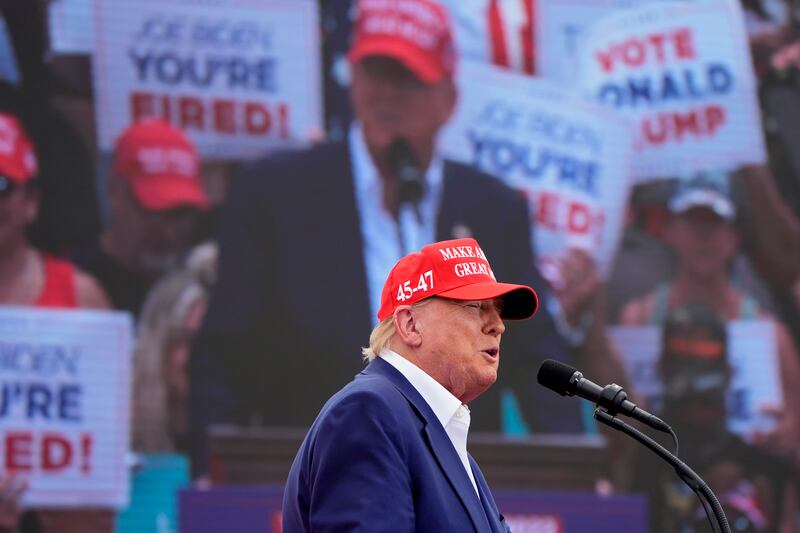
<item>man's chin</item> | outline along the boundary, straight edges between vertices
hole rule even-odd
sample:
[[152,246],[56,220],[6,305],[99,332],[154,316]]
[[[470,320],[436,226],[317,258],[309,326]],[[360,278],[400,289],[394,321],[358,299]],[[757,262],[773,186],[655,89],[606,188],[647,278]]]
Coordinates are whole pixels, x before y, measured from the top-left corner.
[[157,277],[176,269],[179,265],[179,254],[169,254],[165,255],[151,254],[143,254],[140,260],[140,265],[143,271],[147,273],[148,275]]
[[497,378],[497,372],[496,370],[490,373],[488,372],[483,376],[480,382],[480,386],[483,387],[483,392],[489,388],[496,382]]
[[407,135],[400,132],[397,128],[389,127],[385,125],[379,125],[365,128],[364,133],[367,144],[372,150],[381,153],[385,153],[396,139],[401,138],[407,138]]

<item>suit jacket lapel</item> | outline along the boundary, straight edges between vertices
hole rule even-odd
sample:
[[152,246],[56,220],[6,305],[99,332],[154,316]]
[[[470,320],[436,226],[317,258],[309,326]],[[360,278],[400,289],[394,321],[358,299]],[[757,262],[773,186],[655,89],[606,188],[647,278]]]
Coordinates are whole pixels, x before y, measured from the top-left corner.
[[488,527],[487,519],[483,512],[479,499],[455,450],[444,429],[430,407],[418,392],[404,376],[387,362],[380,358],[376,358],[368,367],[365,372],[369,373],[374,372],[385,376],[394,384],[412,405],[425,423],[424,431],[434,456],[454,489],[471,519],[477,531],[486,531]]
[[455,183],[451,165],[445,160],[443,174],[442,195],[440,203],[439,213],[437,218],[436,237],[437,240],[447,240],[455,238],[460,238],[467,235],[456,235],[458,228],[465,226],[466,222],[461,215],[461,199],[458,193],[458,185]]
[[488,525],[486,516],[481,511],[482,507],[478,497],[454,448],[442,426],[434,416],[433,421],[428,420],[424,430],[435,456],[445,474],[464,505],[477,531],[485,531]]
[[502,526],[499,518],[500,514],[489,488],[477,464],[471,456],[468,456],[480,495],[480,500],[492,531],[496,533],[505,533],[506,528]]

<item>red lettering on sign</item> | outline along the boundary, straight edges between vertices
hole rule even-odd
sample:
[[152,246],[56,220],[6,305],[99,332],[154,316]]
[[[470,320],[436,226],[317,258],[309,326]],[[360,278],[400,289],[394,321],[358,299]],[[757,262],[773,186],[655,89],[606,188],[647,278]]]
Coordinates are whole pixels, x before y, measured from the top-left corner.
[[256,102],[249,102],[245,104],[245,121],[247,133],[254,135],[265,134],[269,132],[271,127],[272,121],[270,112],[263,104]]
[[52,432],[9,431],[0,435],[0,448],[2,452],[5,470],[13,473],[39,471],[46,473],[56,474],[71,467],[79,468],[83,474],[89,474],[91,470],[92,447],[93,439],[91,435],[86,433],[75,436]]
[[576,234],[585,234],[589,232],[591,225],[591,216],[588,208],[585,204],[575,203],[571,203],[569,206],[567,218],[567,228],[569,233]]
[[597,246],[601,245],[603,241],[603,233],[605,222],[605,212],[601,209],[596,209],[589,205],[580,201],[567,199],[554,192],[545,191],[532,194],[532,201],[534,208],[532,217],[538,227],[552,231],[561,231],[573,236],[590,237]]
[[537,224],[545,228],[553,230],[557,229],[558,223],[558,219],[557,214],[559,197],[555,193],[543,192],[538,197],[536,201],[536,208],[537,216],[536,218]]
[[612,73],[617,64],[621,63],[628,67],[635,68],[654,62],[661,64],[671,59],[684,60],[694,59],[696,55],[692,33],[689,28],[680,28],[672,31],[650,34],[640,37],[632,37],[620,43],[612,44],[605,50],[596,51],[595,57],[604,73]]
[[289,107],[285,104],[278,104],[278,121],[280,130],[279,131],[279,138],[290,138],[289,125]]
[[153,116],[155,115],[155,111],[154,100],[150,94],[135,92],[130,95],[130,103],[131,115],[134,121],[142,117]]
[[10,432],[5,435],[4,456],[5,469],[10,472],[27,472],[32,470],[32,446],[33,438],[31,432]]
[[694,47],[693,36],[690,29],[687,28],[683,28],[676,31],[674,35],[675,43],[676,56],[681,59],[693,59],[697,56]]
[[642,124],[642,131],[643,137],[648,144],[659,145],[669,142],[682,142],[686,137],[705,138],[713,136],[726,121],[726,109],[718,105],[709,105],[701,108],[684,111],[666,112],[644,117]]
[[89,474],[91,470],[91,465],[90,461],[93,443],[92,435],[87,434],[81,435],[81,471],[85,474]]
[[142,91],[137,91],[130,94],[129,101],[131,122],[147,117],[159,117],[174,124],[179,128],[201,132],[227,134],[244,134],[256,137],[273,136],[278,139],[289,139],[292,135],[290,127],[290,107],[285,103],[268,104],[260,101],[245,101],[221,98],[203,99],[196,96],[168,95]]
[[213,105],[214,130],[218,132],[231,134],[236,132],[235,113],[235,108],[232,101],[228,100],[216,100]]
[[57,434],[44,434],[42,438],[40,453],[41,459],[41,468],[45,471],[52,471],[64,469],[69,465],[72,459],[72,447],[70,442],[62,436]]
[[201,100],[196,98],[186,97],[179,100],[179,123],[182,129],[187,129],[204,130],[204,110]]

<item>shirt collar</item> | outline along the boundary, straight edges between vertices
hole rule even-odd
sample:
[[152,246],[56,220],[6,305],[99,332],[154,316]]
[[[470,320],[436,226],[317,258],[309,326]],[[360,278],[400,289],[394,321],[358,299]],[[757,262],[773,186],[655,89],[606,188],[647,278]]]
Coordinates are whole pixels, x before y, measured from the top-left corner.
[[[362,128],[359,122],[355,121],[351,124],[348,138],[349,148],[352,160],[352,166],[356,169],[355,176],[355,185],[357,190],[364,192],[376,189],[382,190],[383,184],[367,147]],[[438,191],[443,179],[444,161],[438,151],[434,150],[433,156],[430,164],[425,172],[426,191]]]
[[389,349],[385,349],[380,353],[380,357],[397,369],[412,385],[416,389],[431,408],[443,427],[449,423],[462,404],[460,400],[451,393],[443,386],[429,375],[406,358]]

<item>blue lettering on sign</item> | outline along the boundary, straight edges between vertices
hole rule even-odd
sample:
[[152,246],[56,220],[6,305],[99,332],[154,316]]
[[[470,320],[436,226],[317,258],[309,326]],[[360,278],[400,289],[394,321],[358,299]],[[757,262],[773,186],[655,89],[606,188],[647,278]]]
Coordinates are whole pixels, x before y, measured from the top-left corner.
[[81,406],[82,386],[75,384],[54,384],[38,382],[2,382],[0,386],[0,419],[10,417],[15,414],[31,420],[58,420],[78,423],[81,419]]
[[180,43],[184,36],[185,20],[177,17],[163,17],[159,15],[154,15],[144,20],[142,25],[134,38],[138,42],[145,42],[176,45]]
[[560,115],[539,110],[533,110],[527,111],[523,108],[514,107],[507,102],[500,100],[495,100],[487,103],[475,121],[476,126],[490,128],[495,131],[522,132],[527,135],[543,137],[552,143],[573,147],[581,147],[591,149],[596,156],[602,151],[602,143],[595,130],[578,122],[571,121]]
[[131,49],[128,56],[135,70],[137,81],[145,83],[159,83],[171,86],[175,86],[183,84],[200,88],[206,88],[221,83],[225,88],[234,89],[254,90],[273,94],[278,90],[276,78],[276,60],[272,58],[246,59],[238,57],[226,57],[209,55],[201,57],[193,56],[183,56],[171,51],[161,52],[143,52]]
[[526,132],[544,137],[555,143],[572,147],[584,147],[592,150],[594,155],[599,155],[602,150],[602,143],[595,130],[578,123],[571,123],[556,115],[536,111],[529,114],[527,118]]
[[26,342],[6,342],[0,341],[0,372],[32,373],[46,376],[60,374],[76,375],[78,371],[78,366],[82,353],[79,347],[43,343],[37,344]]
[[598,196],[597,179],[601,171],[597,162],[579,159],[570,155],[558,153],[548,148],[537,149],[529,144],[516,143],[508,139],[478,133],[470,129],[467,134],[472,150],[474,165],[492,174],[505,178],[512,174],[517,173],[527,179],[536,180],[553,174],[558,182],[576,190],[579,190],[594,196]]
[[191,31],[191,38],[193,46],[206,46],[215,48],[228,47],[243,50],[258,48],[265,50],[271,49],[273,45],[273,32],[267,29],[260,28],[254,21],[240,21],[232,22],[224,20],[198,20],[193,25]]
[[609,82],[599,88],[597,97],[600,102],[616,107],[633,107],[688,100],[697,100],[724,95],[730,92],[734,85],[734,77],[728,66],[721,64],[708,64],[700,72],[687,68],[680,70],[666,70],[659,76],[630,77],[623,81]]

